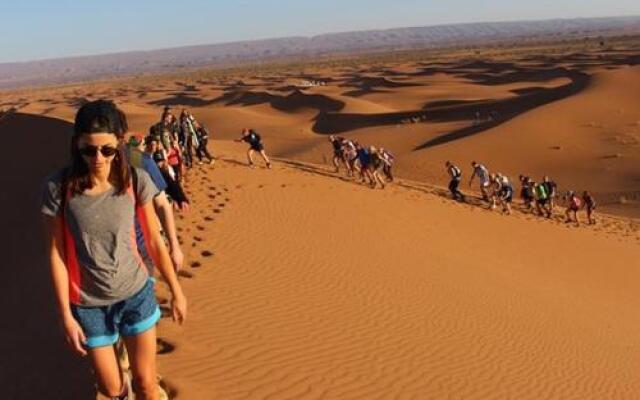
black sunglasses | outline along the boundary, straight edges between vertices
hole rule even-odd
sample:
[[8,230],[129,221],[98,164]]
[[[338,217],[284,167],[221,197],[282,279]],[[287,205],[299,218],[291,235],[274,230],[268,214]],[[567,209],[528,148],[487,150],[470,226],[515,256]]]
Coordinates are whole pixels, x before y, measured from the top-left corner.
[[80,154],[84,156],[92,158],[97,156],[98,151],[105,157],[111,157],[115,155],[118,151],[117,147],[109,146],[105,146],[97,147],[99,146],[86,145],[79,149]]

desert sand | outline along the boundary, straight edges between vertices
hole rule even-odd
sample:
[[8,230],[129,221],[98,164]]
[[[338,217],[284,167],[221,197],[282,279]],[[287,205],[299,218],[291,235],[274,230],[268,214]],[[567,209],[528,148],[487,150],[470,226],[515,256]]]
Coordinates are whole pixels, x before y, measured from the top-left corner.
[[[2,218],[6,277],[1,294],[10,327],[0,340],[5,359],[0,375],[11,399],[91,398],[91,374],[65,348],[57,329],[53,299],[39,239],[38,197],[41,180],[64,161],[74,112],[84,99],[111,97],[126,111],[133,131],[144,132],[158,119],[164,105],[188,108],[213,131],[212,151],[220,158],[214,167],[198,166],[189,174],[187,185],[194,209],[178,217],[180,236],[188,262],[180,277],[190,302],[190,318],[182,328],[163,318],[160,324],[159,369],[170,392],[178,399],[634,399],[640,397],[640,299],[637,294],[640,246],[640,169],[640,69],[637,52],[621,51],[477,60],[426,61],[317,68],[306,71],[170,80],[119,80],[2,93],[1,109],[15,108],[0,118],[0,133],[10,147],[3,175]],[[559,211],[553,220],[543,220],[517,207],[512,217],[483,209],[475,197],[469,204],[456,204],[447,197],[443,162],[448,159],[458,162],[467,179],[472,158],[515,178],[520,173],[554,176],[562,189],[591,190],[600,201],[599,224],[577,228],[563,223]],[[398,180],[384,190],[373,190],[331,170],[329,132],[391,149],[396,156]],[[231,142],[245,126],[258,129],[275,161],[273,170],[246,168],[245,145]],[[293,87],[306,78],[327,83],[316,87]],[[160,283],[157,295],[166,307],[167,289]]]

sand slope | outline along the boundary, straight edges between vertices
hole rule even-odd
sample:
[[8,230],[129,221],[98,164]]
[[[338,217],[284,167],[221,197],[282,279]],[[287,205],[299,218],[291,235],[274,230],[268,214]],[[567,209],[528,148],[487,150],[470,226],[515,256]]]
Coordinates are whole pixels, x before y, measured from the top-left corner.
[[241,146],[218,144],[226,159],[209,172],[198,172],[190,185],[198,209],[181,221],[181,236],[192,264],[193,279],[182,279],[191,300],[191,319],[183,329],[162,321],[160,332],[176,349],[160,358],[160,368],[180,398],[194,399],[598,399],[631,399],[640,395],[640,380],[636,375],[640,353],[637,286],[640,269],[626,261],[638,257],[640,235],[636,227],[611,219],[604,223],[619,232],[629,231],[630,237],[574,228],[525,216],[505,217],[470,206],[454,204],[421,185],[406,181],[385,191],[374,191],[332,175],[322,167],[294,162],[278,163],[274,170],[251,170],[239,164]]

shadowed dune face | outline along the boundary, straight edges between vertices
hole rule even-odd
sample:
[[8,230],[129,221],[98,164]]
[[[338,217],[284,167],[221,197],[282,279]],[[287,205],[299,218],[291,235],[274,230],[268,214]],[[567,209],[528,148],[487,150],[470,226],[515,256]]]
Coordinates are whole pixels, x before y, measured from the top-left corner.
[[401,124],[408,120],[416,119],[420,121],[441,122],[465,121],[473,120],[478,112],[484,116],[494,112],[497,117],[492,119],[491,123],[475,125],[444,135],[417,148],[419,149],[457,139],[483,131],[539,106],[568,97],[586,88],[589,82],[589,75],[580,72],[562,69],[563,77],[571,79],[571,83],[554,88],[547,88],[543,90],[527,91],[516,97],[498,100],[462,101],[443,103],[427,103],[424,110],[407,111],[394,113],[372,114],[322,113],[316,117],[313,128],[316,133],[340,133],[373,126],[396,125]]
[[93,392],[92,381],[87,365],[76,358],[67,348],[60,330],[54,296],[49,277],[48,262],[44,249],[41,218],[38,206],[45,177],[66,164],[72,128],[70,123],[57,119],[25,114],[12,114],[0,119],[0,134],[8,148],[3,157],[3,172],[0,176],[0,184],[3,188],[0,198],[0,207],[5,211],[0,214],[3,280],[0,302],[3,306],[3,318],[5,322],[1,331],[0,344],[2,359],[0,363],[0,380],[4,397],[12,399],[81,399],[90,398]]

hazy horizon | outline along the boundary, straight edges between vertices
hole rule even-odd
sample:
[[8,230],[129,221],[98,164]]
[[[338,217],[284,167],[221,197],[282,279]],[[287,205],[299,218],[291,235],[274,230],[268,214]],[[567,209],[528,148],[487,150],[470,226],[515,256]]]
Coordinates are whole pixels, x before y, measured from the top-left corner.
[[353,0],[347,3],[331,0],[321,2],[284,0],[250,1],[215,4],[201,0],[189,0],[178,3],[172,2],[143,0],[133,3],[116,0],[106,3],[88,2],[76,3],[68,0],[52,3],[41,0],[29,0],[4,6],[5,15],[14,15],[0,26],[0,35],[9,39],[0,44],[0,63],[23,62],[62,58],[165,49],[180,47],[291,37],[310,37],[331,33],[472,23],[610,17],[626,17],[640,15],[640,2],[625,0],[609,1],[601,0],[553,2],[547,0],[525,5],[502,0],[480,4],[475,0],[453,0],[444,4],[432,1],[403,0],[392,5],[382,0]]

